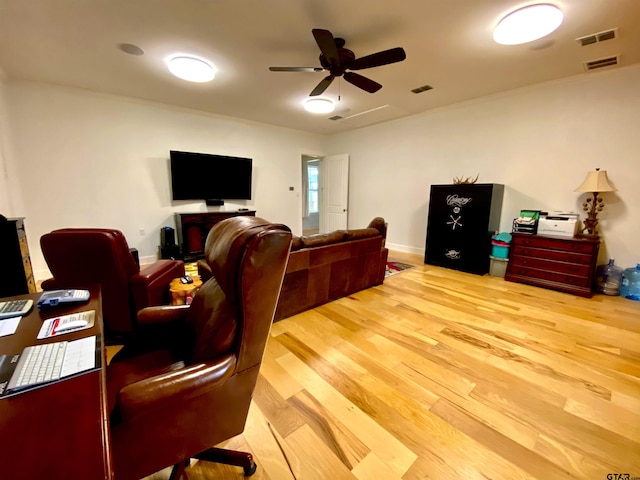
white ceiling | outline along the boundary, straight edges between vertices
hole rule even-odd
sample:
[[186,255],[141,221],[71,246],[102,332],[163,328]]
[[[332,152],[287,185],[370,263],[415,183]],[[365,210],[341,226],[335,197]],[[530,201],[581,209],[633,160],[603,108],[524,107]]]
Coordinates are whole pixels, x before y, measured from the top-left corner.
[[[54,83],[154,101],[318,133],[331,134],[518,87],[585,73],[582,62],[620,54],[620,67],[640,62],[640,0],[571,0],[553,1],[566,13],[563,25],[547,38],[519,46],[501,46],[492,41],[492,29],[504,14],[531,2],[510,0],[9,0],[0,0],[0,66],[8,77]],[[326,73],[269,72],[268,66],[319,66],[319,50],[311,33],[312,28],[328,29],[359,57],[394,47],[403,47],[408,57],[404,62],[358,71],[383,85],[383,89],[371,95],[340,79],[333,82],[324,96],[340,101],[338,111],[328,116],[305,113],[300,104]],[[187,83],[174,77],[166,70],[165,58],[174,53],[192,53],[209,59],[220,69],[215,80],[206,84]],[[617,39],[582,47],[574,39],[618,27]],[[144,56],[127,55],[118,48],[121,43],[135,44],[144,50]],[[429,84],[434,90],[415,95],[410,89]],[[336,121],[327,118],[337,113],[346,118]]]

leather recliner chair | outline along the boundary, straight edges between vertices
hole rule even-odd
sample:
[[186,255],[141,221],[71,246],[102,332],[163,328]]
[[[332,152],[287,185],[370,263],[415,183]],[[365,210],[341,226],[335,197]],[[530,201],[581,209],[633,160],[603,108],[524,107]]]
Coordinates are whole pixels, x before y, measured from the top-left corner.
[[209,233],[205,246],[205,256],[213,275],[196,293],[191,304],[182,306],[150,307],[139,312],[139,335],[115,355],[107,369],[107,384],[114,471],[116,480],[138,479],[174,464],[171,479],[179,479],[190,458],[243,466],[245,475],[251,475],[257,467],[250,454],[214,448],[219,443],[243,432],[278,299],[289,254],[292,236],[288,226],[270,223],[258,217],[243,216],[227,219],[215,225]]
[[97,284],[101,287],[103,314],[105,329],[105,342],[110,343],[120,342],[135,330],[137,311],[148,306],[169,304],[169,285],[172,279],[185,276],[184,263],[178,260],[159,260],[141,270],[130,250],[125,237],[120,230],[93,228],[67,228],[53,231],[42,236],[39,242],[45,259],[53,278],[42,281],[42,290],[51,290],[69,288],[82,288]]

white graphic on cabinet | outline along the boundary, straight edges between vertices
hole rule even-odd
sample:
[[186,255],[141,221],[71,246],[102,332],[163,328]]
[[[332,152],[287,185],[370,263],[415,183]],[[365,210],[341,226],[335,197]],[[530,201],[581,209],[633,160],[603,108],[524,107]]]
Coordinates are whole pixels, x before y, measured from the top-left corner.
[[462,215],[460,215],[456,218],[453,217],[453,215],[450,215],[451,221],[446,223],[449,225],[452,225],[452,230],[455,230],[456,226],[462,227],[463,225],[461,222]]
[[463,206],[471,202],[473,198],[467,197],[460,197],[459,198],[457,194],[447,195],[447,204],[448,206],[459,207]]
[[452,194],[447,196],[446,201],[448,206],[453,207],[453,213],[457,214],[457,218],[450,214],[451,221],[447,222],[447,225],[451,225],[452,230],[455,231],[456,227],[463,227],[462,220],[461,207],[467,205],[472,201],[472,197],[460,197],[456,194]]
[[460,259],[461,255],[461,252],[456,250],[451,249],[446,252],[445,255],[448,258],[454,260]]

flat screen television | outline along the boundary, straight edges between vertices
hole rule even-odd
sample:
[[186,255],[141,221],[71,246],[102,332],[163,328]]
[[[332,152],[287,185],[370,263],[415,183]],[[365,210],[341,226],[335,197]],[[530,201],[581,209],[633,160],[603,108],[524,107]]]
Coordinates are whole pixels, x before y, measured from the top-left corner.
[[170,170],[173,200],[206,200],[208,205],[222,205],[224,200],[250,200],[252,188],[252,158],[247,158],[170,150]]

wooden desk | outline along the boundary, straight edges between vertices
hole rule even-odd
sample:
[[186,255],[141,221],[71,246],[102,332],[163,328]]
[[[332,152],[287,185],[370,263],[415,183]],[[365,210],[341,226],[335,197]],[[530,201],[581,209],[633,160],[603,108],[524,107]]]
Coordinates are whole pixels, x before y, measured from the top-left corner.
[[[9,479],[112,479],[105,380],[106,360],[103,356],[103,368],[7,398],[0,399],[0,476]],[[19,353],[25,346],[76,339],[92,335],[103,335],[100,294],[97,288],[91,291],[90,302],[71,307],[40,311],[35,305],[29,314],[23,317],[14,335],[0,337],[0,353]],[[96,310],[95,325],[90,329],[41,340],[35,339],[44,319],[84,310]],[[38,299],[40,293],[11,297]]]

